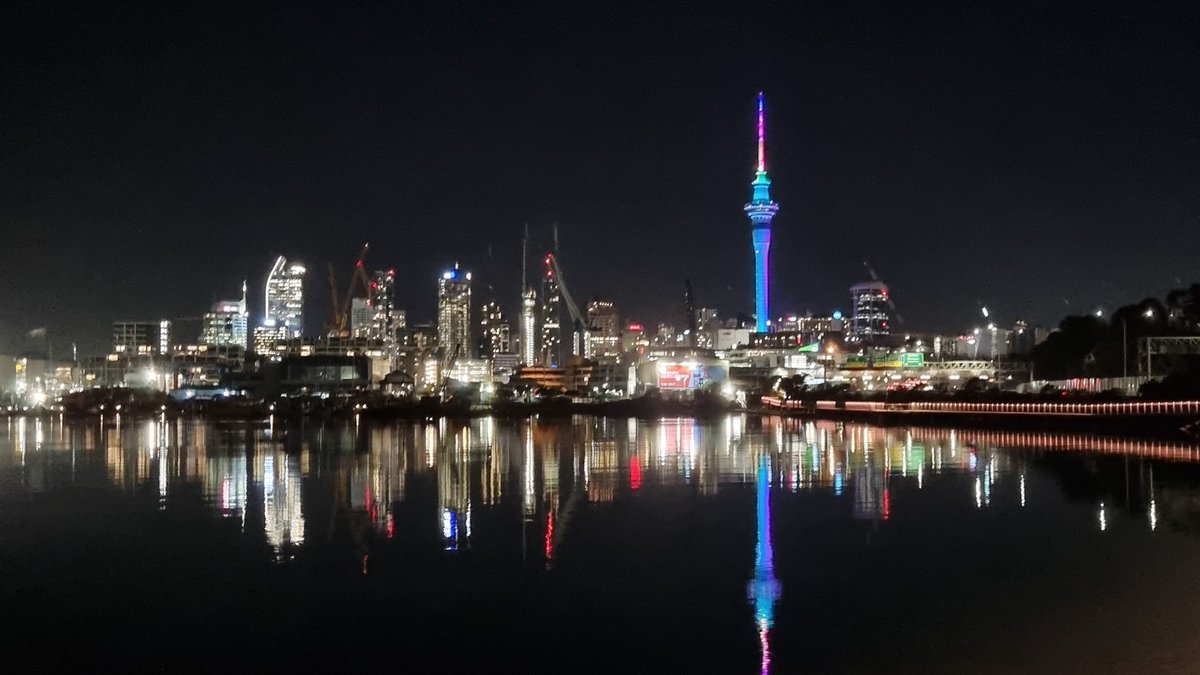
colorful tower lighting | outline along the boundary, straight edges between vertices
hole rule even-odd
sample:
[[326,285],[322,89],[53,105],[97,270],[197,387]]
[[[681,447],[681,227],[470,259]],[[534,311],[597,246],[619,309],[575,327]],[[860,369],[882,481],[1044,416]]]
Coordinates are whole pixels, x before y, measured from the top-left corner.
[[757,474],[757,535],[754,576],[748,585],[748,597],[755,605],[755,624],[759,635],[761,655],[761,671],[764,675],[769,672],[771,656],[770,649],[770,631],[774,624],[774,607],[781,594],[781,583],[774,577],[773,550],[771,538],[771,515],[770,490],[772,477],[769,458],[764,455],[759,458]]
[[755,259],[756,331],[765,333],[768,329],[769,307],[769,255],[772,221],[779,208],[778,204],[771,200],[769,190],[771,183],[766,171],[765,138],[765,97],[760,91],[757,103],[757,164],[755,177],[751,184],[752,188],[752,200],[743,207],[752,224],[752,242]]

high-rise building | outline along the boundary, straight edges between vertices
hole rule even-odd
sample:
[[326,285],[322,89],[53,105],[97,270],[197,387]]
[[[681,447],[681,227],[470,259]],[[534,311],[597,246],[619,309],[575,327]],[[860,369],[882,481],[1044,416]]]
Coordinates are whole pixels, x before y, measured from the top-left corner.
[[120,321],[112,323],[112,331],[113,353],[129,356],[141,355],[146,356],[154,354],[160,348],[159,333],[159,325],[153,322]]
[[370,298],[362,297],[356,297],[351,299],[350,318],[350,328],[352,336],[358,338],[369,338],[374,336],[374,311],[371,305]]
[[398,353],[400,342],[400,333],[405,329],[405,317],[403,312],[396,311],[395,302],[395,269],[374,271],[371,283],[372,330],[370,336],[383,342],[385,354],[394,370],[397,366]]
[[263,325],[267,327],[282,327],[286,338],[301,337],[303,333],[303,281],[306,271],[304,265],[294,262],[289,265],[285,257],[279,255],[268,274],[265,286],[264,320]]
[[562,298],[558,280],[551,262],[551,257],[547,255],[545,275],[543,279],[543,300],[541,310],[541,326],[540,359],[541,365],[548,367],[559,367],[561,363],[562,335],[561,326]]
[[471,334],[470,312],[471,290],[471,272],[463,272],[456,263],[454,268],[443,273],[438,286],[438,342],[445,360],[449,361],[459,358],[473,358]]
[[482,306],[481,331],[481,355],[492,360],[499,355],[512,353],[511,327],[508,321],[504,316],[497,302],[491,301]]
[[595,299],[589,303],[587,310],[587,318],[588,326],[586,351],[585,356],[590,359],[602,357],[615,357],[620,355],[621,329],[618,313],[612,301]]
[[522,295],[521,331],[520,340],[521,357],[520,364],[525,365],[533,365],[539,351],[536,314],[537,302],[537,297],[535,289],[527,288]]
[[214,303],[210,312],[206,313],[203,318],[200,344],[218,347],[237,347],[243,349],[247,348],[248,328],[248,318],[246,296],[247,284],[243,282],[241,300],[222,300]]
[[765,101],[764,96],[761,91],[758,96],[757,109],[757,134],[758,138],[757,153],[757,165],[755,177],[751,184],[753,189],[751,201],[743,207],[752,224],[752,240],[755,262],[756,332],[767,332],[769,322],[769,255],[772,221],[779,208],[778,204],[771,200],[769,190],[771,182],[767,174],[765,158]]
[[854,340],[869,342],[890,335],[890,300],[888,287],[880,281],[870,281],[853,285],[850,289],[852,308],[848,336]]

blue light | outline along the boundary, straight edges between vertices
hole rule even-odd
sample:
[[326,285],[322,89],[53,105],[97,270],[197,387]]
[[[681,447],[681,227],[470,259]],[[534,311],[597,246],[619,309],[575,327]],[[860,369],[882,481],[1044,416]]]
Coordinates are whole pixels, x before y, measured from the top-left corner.
[[832,318],[835,320],[839,321],[843,319],[843,313],[839,310],[835,310],[833,313]]

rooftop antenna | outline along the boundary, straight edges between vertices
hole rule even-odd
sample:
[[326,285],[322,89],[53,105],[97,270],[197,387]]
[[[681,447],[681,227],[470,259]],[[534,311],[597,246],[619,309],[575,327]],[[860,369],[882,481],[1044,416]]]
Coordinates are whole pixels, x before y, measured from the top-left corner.
[[528,222],[526,222],[524,226],[524,233],[522,249],[522,294],[528,290],[527,277],[527,259],[528,237]]

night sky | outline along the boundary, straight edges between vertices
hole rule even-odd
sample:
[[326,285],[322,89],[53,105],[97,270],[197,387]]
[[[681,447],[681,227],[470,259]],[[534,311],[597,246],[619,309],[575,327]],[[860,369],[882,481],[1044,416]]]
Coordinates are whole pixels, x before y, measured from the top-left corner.
[[310,266],[308,330],[319,331],[329,309],[326,263],[334,261],[344,282],[363,242],[371,242],[370,267],[398,269],[398,302],[415,321],[433,319],[437,274],[456,260],[475,273],[477,305],[494,296],[513,312],[519,302],[521,230],[528,221],[535,250],[544,251],[558,222],[567,281],[579,300],[606,295],[632,320],[682,319],[682,280],[691,277],[699,305],[752,312],[750,228],[743,212],[754,167],[754,95],[765,89],[768,105],[768,164],[781,210],[774,223],[773,314],[847,308],[849,284],[866,279],[865,259],[891,287],[907,330],[961,330],[979,322],[982,303],[1003,323],[1019,318],[1054,325],[1062,315],[1131,301],[1200,279],[1200,3],[930,2],[659,5],[611,3],[459,6],[449,3],[51,3],[5,3],[0,19],[0,349],[16,349],[27,330],[47,325],[58,352],[75,339],[86,352],[105,351],[112,320],[199,317],[217,297],[236,297],[243,277],[250,279],[253,322],[261,315],[261,284],[274,255],[294,256]]

